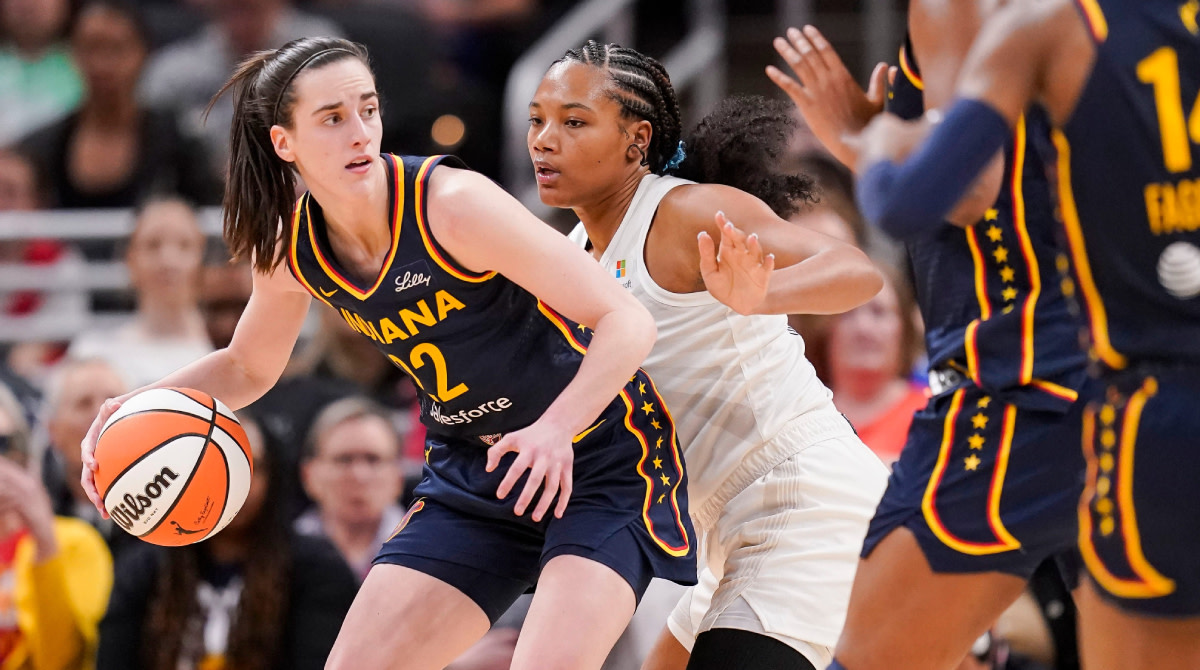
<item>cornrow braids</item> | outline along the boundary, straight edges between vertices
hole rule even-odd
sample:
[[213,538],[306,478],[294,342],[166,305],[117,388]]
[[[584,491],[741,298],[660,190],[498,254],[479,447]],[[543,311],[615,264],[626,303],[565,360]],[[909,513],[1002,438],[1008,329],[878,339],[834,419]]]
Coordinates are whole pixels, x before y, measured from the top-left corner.
[[652,127],[651,141],[645,154],[645,163],[653,173],[661,174],[674,154],[682,132],[681,116],[677,97],[666,70],[658,61],[635,50],[612,44],[602,44],[590,39],[582,48],[569,50],[557,63],[567,61],[581,63],[608,70],[615,85],[610,97],[620,106],[623,118],[648,120]]

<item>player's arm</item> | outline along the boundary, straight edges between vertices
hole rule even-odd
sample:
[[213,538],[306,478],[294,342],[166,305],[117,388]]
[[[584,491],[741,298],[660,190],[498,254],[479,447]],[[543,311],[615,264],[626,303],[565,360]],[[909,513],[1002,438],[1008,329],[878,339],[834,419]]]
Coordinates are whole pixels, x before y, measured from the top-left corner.
[[239,321],[229,346],[206,355],[158,381],[120,397],[105,402],[81,445],[83,460],[83,485],[89,497],[105,515],[94,482],[95,461],[93,455],[100,430],[108,419],[120,406],[123,401],[146,389],[161,387],[183,387],[201,390],[219,399],[234,410],[253,402],[271,388],[283,372],[304,322],[311,297],[298,283],[287,268],[281,265],[269,273],[255,272],[252,295]]
[[869,301],[883,286],[882,277],[867,256],[856,247],[779,218],[763,201],[738,189],[716,184],[694,184],[673,189],[660,204],[658,217],[678,239],[670,246],[691,258],[691,272],[698,272],[707,291],[741,314],[829,314],[845,312]]
[[[944,113],[954,101],[962,66],[990,8],[980,8],[984,3],[974,0],[914,0],[909,6],[909,29],[914,55],[921,71],[925,110],[936,109]],[[969,226],[979,221],[996,200],[1002,184],[1004,168],[1003,151],[996,151],[991,161],[944,220],[959,226]]]
[[532,518],[539,520],[561,483],[563,491],[554,513],[561,517],[570,493],[572,438],[590,426],[636,372],[656,340],[656,327],[649,313],[580,248],[545,224],[498,186],[478,173],[439,165],[430,176],[428,207],[429,223],[434,236],[457,262],[475,272],[495,271],[532,293],[561,315],[595,330],[588,350],[575,377],[532,427],[508,435],[489,450],[489,470],[497,466],[500,456],[509,451],[519,452],[497,494],[504,497],[527,466],[532,470],[525,490],[518,500],[515,511],[521,515],[545,475],[546,487]]
[[[1051,44],[1054,27],[1048,12],[1050,3],[1016,2],[989,18],[964,64],[958,97],[940,123],[931,123],[928,115],[914,125],[885,114],[875,118],[861,136],[858,199],[865,218],[895,237],[906,238],[922,234],[946,216],[1005,143],[1013,126],[1037,94],[1045,60],[1056,53]],[[913,127],[929,135],[909,156],[912,138],[905,135]]]

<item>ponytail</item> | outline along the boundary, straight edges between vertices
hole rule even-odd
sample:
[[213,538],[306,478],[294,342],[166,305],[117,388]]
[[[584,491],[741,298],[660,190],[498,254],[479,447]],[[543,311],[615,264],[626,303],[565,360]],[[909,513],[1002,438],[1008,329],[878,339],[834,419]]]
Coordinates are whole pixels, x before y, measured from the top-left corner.
[[276,154],[270,135],[270,128],[277,124],[290,129],[295,100],[293,82],[301,70],[312,69],[348,58],[357,58],[370,67],[367,53],[361,45],[337,38],[303,38],[289,42],[278,50],[257,52],[244,59],[208,105],[205,116],[226,92],[232,92],[234,110],[230,132],[230,147],[223,204],[224,236],[234,259],[252,258],[255,271],[264,272],[272,271],[284,258],[283,231],[287,229],[296,198],[296,174],[293,167]]
[[798,125],[789,105],[782,101],[756,96],[739,96],[723,100],[682,140],[686,155],[676,172],[679,177],[702,183],[716,183],[730,186],[754,195],[765,203],[781,218],[787,218],[795,213],[806,203],[815,201],[814,182],[810,176],[786,173],[779,169],[790,140]]

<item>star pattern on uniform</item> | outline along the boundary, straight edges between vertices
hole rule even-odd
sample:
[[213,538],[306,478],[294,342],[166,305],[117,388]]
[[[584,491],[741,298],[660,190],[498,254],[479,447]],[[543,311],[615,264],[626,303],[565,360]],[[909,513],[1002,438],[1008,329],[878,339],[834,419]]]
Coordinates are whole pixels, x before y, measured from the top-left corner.
[[1007,262],[1008,256],[1008,250],[1004,245],[999,245],[993,252],[993,256],[997,263],[1003,263]]
[[586,333],[587,327],[583,324],[577,324],[577,328],[582,332]]
[[1014,310],[1014,305],[1009,304],[1001,310],[1001,313],[1006,315],[1010,313]]
[[646,386],[644,382],[639,382],[639,394],[643,394],[643,396],[646,392]]
[[659,436],[657,439],[655,447],[656,449],[660,449],[662,445],[663,441],[663,437]]
[[1002,230],[996,225],[992,224],[986,231],[988,238],[993,242],[1000,242],[1003,236]]
[[990,208],[985,211],[984,220],[989,221],[993,221],[997,220],[999,212],[996,208]]
[[1000,273],[1002,281],[1009,283],[1013,282],[1015,278],[1015,271],[1010,266],[1005,266],[1000,269]]
[[1012,286],[1008,286],[1002,292],[1002,296],[1006,302],[1010,302],[1016,299],[1018,293],[1016,289]]
[[662,427],[660,423],[659,423],[657,419],[653,419],[650,424],[656,429],[661,431]]
[[981,412],[972,416],[972,424],[975,429],[981,430],[986,428],[988,421],[988,417]]
[[662,460],[660,457],[656,457],[653,462],[655,469],[662,469]]
[[660,478],[664,485],[670,486],[670,479],[665,473],[660,476]]
[[986,409],[990,404],[992,398],[985,396],[980,398],[977,402],[977,407],[981,409]]
[[985,438],[979,434],[977,433],[971,435],[968,439],[969,448],[975,450],[982,449],[985,442]]
[[964,459],[965,469],[969,471],[975,471],[979,466],[981,462],[980,458],[974,454],[972,454]]
[[647,415],[654,413],[654,408],[652,404],[648,402],[644,402],[641,408]]

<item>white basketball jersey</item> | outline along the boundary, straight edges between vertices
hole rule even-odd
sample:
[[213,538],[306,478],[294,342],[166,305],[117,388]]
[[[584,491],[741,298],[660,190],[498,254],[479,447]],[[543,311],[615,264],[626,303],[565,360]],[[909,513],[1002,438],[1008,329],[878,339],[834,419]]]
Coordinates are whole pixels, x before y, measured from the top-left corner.
[[[655,283],[645,268],[643,251],[651,224],[661,200],[673,188],[693,182],[669,176],[645,175],[611,243],[599,262],[652,313],[658,328],[658,339],[643,367],[651,374],[675,421],[689,476],[689,503],[695,523],[707,526],[718,509],[706,502],[721,504],[742,488],[806,445],[773,443],[772,438],[789,422],[815,410],[833,410],[831,392],[822,384],[804,355],[804,340],[789,328],[786,315],[740,315],[705,291],[683,294],[669,292]],[[569,237],[578,244],[587,244],[586,232],[580,223]]]

